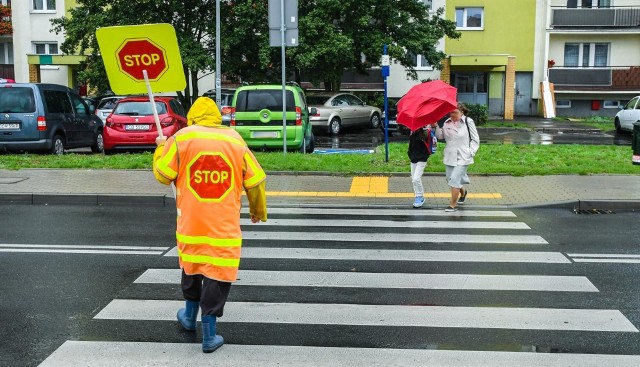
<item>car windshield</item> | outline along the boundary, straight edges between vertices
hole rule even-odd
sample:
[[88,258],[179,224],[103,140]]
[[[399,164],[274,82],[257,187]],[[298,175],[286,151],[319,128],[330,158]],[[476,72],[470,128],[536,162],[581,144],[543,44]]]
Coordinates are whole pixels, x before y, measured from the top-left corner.
[[33,90],[34,89],[22,87],[5,87],[0,89],[0,113],[30,113],[35,112],[35,100]]
[[99,104],[97,108],[98,109],[113,109],[117,103],[119,99],[115,98],[104,98]]
[[310,105],[321,105],[325,104],[330,97],[328,96],[307,96],[307,104]]
[[[150,102],[136,101],[126,101],[118,104],[113,112],[114,114],[125,115],[153,115],[152,107]],[[162,102],[155,102],[156,107],[158,114],[163,114],[167,113],[166,105]]]
[[[236,112],[247,112],[251,111],[256,112],[265,109],[272,111],[282,111],[282,90],[276,89],[263,90],[243,90],[238,93],[236,104]],[[286,94],[287,111],[295,111],[295,102],[293,93],[287,89]]]

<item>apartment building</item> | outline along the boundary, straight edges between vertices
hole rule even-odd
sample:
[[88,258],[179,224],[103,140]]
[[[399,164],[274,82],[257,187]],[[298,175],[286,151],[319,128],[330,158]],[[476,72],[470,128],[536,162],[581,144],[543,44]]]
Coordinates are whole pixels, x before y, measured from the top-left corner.
[[636,0],[548,0],[544,15],[546,20],[545,39],[545,48],[537,56],[541,72],[535,77],[538,82],[548,76],[549,81],[554,84],[556,105],[556,114],[560,116],[613,116],[624,103],[640,93],[640,2]]
[[1,0],[0,3],[1,16],[0,23],[0,79],[6,78],[9,79],[15,79],[14,64],[13,38],[11,8],[11,0]]

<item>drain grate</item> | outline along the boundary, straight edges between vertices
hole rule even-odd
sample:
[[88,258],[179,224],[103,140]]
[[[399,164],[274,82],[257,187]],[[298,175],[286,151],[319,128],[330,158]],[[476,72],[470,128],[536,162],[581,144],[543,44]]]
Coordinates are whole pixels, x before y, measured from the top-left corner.
[[615,212],[611,210],[595,209],[575,209],[573,210],[575,214],[615,214]]

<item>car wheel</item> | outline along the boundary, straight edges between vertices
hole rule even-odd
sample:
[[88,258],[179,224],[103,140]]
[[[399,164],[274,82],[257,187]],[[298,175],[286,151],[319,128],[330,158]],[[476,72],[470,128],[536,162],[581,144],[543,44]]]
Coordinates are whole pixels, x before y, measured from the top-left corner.
[[103,153],[104,151],[104,140],[102,131],[98,131],[95,138],[94,143],[91,148],[92,152],[95,153]]
[[51,154],[62,155],[64,154],[65,147],[64,144],[64,140],[62,136],[58,134],[56,134],[53,139],[52,141]]
[[333,135],[338,135],[341,131],[341,122],[339,118],[337,117],[335,117],[330,121],[329,126],[329,133]]
[[306,153],[313,153],[315,149],[315,137],[313,133],[314,132],[312,132],[309,138],[309,142],[307,144],[307,148]]
[[622,133],[622,130],[619,119],[617,118],[615,118],[614,125],[615,125],[615,129],[617,133]]
[[381,125],[380,116],[376,113],[375,113],[371,116],[370,120],[370,124],[371,128],[379,128]]

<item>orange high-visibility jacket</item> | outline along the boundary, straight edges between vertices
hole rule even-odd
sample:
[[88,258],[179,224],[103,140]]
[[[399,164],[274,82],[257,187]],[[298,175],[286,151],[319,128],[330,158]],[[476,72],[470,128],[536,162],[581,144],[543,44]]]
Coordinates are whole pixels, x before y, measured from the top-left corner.
[[[224,126],[205,126],[193,125],[179,131],[165,143],[161,154],[156,153],[154,160],[154,171],[159,181],[163,177],[174,182],[176,186],[177,228],[176,238],[180,265],[186,274],[201,274],[211,279],[228,282],[236,281],[240,259],[242,238],[240,224],[241,195],[243,188],[250,189],[262,184],[266,177],[265,173],[244,141],[237,132]],[[266,207],[260,219],[266,220]]]

